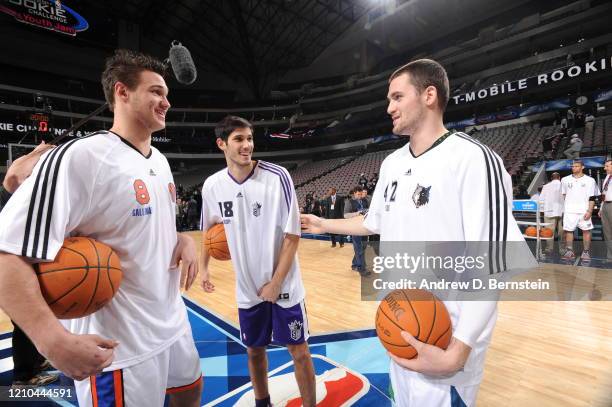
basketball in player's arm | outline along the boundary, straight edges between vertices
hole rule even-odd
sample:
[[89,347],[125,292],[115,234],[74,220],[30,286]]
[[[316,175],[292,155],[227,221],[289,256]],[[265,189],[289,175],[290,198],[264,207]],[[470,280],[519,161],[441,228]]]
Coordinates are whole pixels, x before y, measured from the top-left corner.
[[[402,336],[406,342],[414,347],[417,351],[417,357],[409,360],[400,358],[389,353],[390,357],[394,359],[398,364],[410,370],[433,376],[444,376],[452,374],[460,370],[464,365],[471,351],[471,347],[454,337],[446,350],[419,341],[407,332],[403,331]],[[302,231],[315,234],[329,233],[364,236],[374,234],[363,225],[365,216],[359,216],[347,219],[325,219],[309,214],[301,215],[301,223]]]
[[[98,372],[112,363],[114,356],[113,348],[118,345],[117,341],[94,335],[75,335],[66,330],[55,316],[43,298],[37,278],[32,265],[33,261],[29,256],[20,256],[0,250],[0,306],[9,316],[32,340],[39,352],[49,360],[55,367],[71,377],[80,380]],[[24,191],[20,188],[16,190],[11,200],[3,210],[0,219],[7,222],[7,216],[12,216],[15,206],[29,206],[32,184],[27,189],[24,184]],[[32,163],[29,159],[22,162],[26,170]],[[13,219],[13,222],[27,223],[25,219]],[[34,167],[33,175],[40,171],[40,165]],[[30,184],[34,183],[34,176],[24,181]],[[81,174],[90,172],[81,170]],[[72,177],[78,179],[82,177]]]

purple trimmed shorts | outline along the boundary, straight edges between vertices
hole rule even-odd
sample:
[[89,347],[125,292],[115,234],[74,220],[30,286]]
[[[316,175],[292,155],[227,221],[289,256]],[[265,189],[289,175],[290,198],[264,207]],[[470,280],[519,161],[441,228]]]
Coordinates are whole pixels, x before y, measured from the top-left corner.
[[279,345],[295,345],[303,343],[309,338],[308,322],[304,300],[291,307],[284,308],[279,305],[265,301],[247,309],[238,308],[241,340],[246,347],[264,347],[272,343]]

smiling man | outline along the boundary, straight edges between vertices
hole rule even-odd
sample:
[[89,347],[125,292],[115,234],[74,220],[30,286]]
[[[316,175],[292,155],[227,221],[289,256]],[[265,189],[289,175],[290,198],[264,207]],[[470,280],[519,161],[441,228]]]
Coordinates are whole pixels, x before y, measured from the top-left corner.
[[[407,64],[394,72],[389,79],[387,114],[392,118],[393,134],[411,137],[409,142],[384,160],[367,215],[344,220],[321,219],[311,215],[302,215],[303,230],[313,233],[343,233],[353,235],[380,234],[382,253],[386,242],[488,242],[491,274],[505,271],[512,265],[505,252],[491,252],[491,247],[510,241],[524,242],[511,211],[511,179],[498,155],[486,146],[464,134],[447,130],[443,123],[443,114],[449,98],[449,86],[446,71],[439,63],[428,59],[420,59]],[[420,342],[405,331],[401,336],[419,352],[416,358],[408,360],[391,355],[390,373],[396,404],[401,407],[474,406],[483,373],[486,353],[496,321],[497,309],[495,301],[444,301],[451,317],[453,336],[446,350]]]
[[[245,119],[234,116],[228,116],[216,125],[215,132],[217,145],[225,155],[227,167],[206,179],[202,189],[202,226],[204,233],[214,224],[223,222],[236,277],[236,295],[238,303],[241,340],[247,348],[249,371],[254,390],[257,407],[270,406],[271,402],[268,390],[266,346],[272,342],[286,346],[295,363],[295,374],[302,399],[302,406],[315,406],[315,376],[307,342],[309,334],[304,298],[305,294],[296,253],[300,236],[299,207],[293,183],[289,174],[285,168],[267,162],[251,160],[254,147],[252,125]],[[204,249],[202,257],[203,289],[210,293],[214,288],[209,279],[209,254]]]
[[[56,367],[74,379],[79,406],[126,405],[163,406],[168,390],[170,394],[170,406],[199,406],[202,385],[199,359],[180,292],[180,260],[187,277],[187,289],[197,274],[197,254],[193,238],[176,233],[174,182],[167,159],[151,145],[152,132],[163,129],[169,106],[164,64],[152,57],[126,50],[120,50],[107,60],[102,82],[105,97],[114,115],[113,128],[83,138],[71,140],[46,153],[0,213],[0,292],[0,305],[33,341],[39,351]],[[112,247],[120,258],[123,280],[113,300],[100,310],[86,317],[59,322],[42,297],[32,263],[54,260],[67,236],[88,236]]]

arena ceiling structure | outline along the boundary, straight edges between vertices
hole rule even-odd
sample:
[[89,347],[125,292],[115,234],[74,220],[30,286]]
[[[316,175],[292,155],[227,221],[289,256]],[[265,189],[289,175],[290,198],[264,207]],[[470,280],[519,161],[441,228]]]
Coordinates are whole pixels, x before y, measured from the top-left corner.
[[[117,45],[137,46],[154,55],[165,55],[172,40],[180,40],[190,49],[199,70],[206,72],[216,72],[231,78],[239,78],[247,84],[256,99],[260,99],[265,82],[289,70],[309,65],[320,53],[377,4],[371,0],[229,0],[225,1],[201,0],[166,1],[158,0],[110,0],[101,2],[66,2],[89,20],[90,29],[79,35],[86,46],[113,48]],[[127,43],[122,44],[118,36],[128,37]]]
[[134,0],[123,1],[117,0],[111,2],[139,22],[143,28],[143,35],[164,46],[176,38],[187,38],[195,59],[207,70],[213,70],[241,77],[248,83],[256,98],[261,98],[262,84],[268,78],[298,67],[307,66],[327,47],[365,14],[373,6],[371,0],[318,0],[314,1],[254,0],[203,1],[189,0],[179,2]]
[[[315,76],[340,77],[372,69],[382,58],[394,53],[430,46],[438,39],[446,38],[469,27],[474,28],[504,14],[508,15],[519,9],[524,14],[543,8],[540,2],[493,0],[229,0],[222,1],[202,0],[163,1],[159,0],[117,0],[77,2],[58,0],[76,10],[89,21],[89,28],[72,38],[14,22],[9,15],[0,14],[1,22],[0,33],[15,40],[0,44],[0,51],[9,56],[4,63],[57,72],[75,67],[73,76],[96,78],[104,56],[117,47],[136,48],[160,57],[165,56],[172,41],[179,40],[191,50],[202,78],[209,78],[208,87],[245,86],[253,100],[266,99],[270,90],[283,78],[293,81],[311,77],[306,71],[313,65],[319,65]],[[546,7],[571,3],[571,0],[552,0]],[[8,5],[25,3],[25,0],[1,0]],[[55,3],[56,0],[30,0],[30,3]],[[202,89],[208,86],[196,82],[195,87]],[[70,66],[61,68],[61,61]],[[40,64],[41,57],[49,63]]]

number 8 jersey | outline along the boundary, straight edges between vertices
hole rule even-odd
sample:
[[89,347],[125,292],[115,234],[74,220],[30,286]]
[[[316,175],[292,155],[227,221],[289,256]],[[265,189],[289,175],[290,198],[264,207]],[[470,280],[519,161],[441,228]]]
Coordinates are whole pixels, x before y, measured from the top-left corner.
[[115,350],[115,360],[107,371],[131,366],[164,350],[189,330],[185,308],[179,290],[180,271],[172,265],[172,254],[177,242],[175,222],[175,195],[173,179],[167,160],[154,146],[146,157],[126,140],[111,132],[103,131],[88,137],[72,140],[48,152],[41,158],[30,177],[20,186],[0,213],[0,250],[29,258],[36,262],[53,260],[67,236],[88,236],[110,246],[119,256],[123,273],[122,283],[112,301],[100,310],[86,317],[62,321],[65,327],[76,334],[95,334],[121,342]]
[[[201,226],[204,231],[216,223],[223,223],[236,276],[236,295],[239,308],[249,308],[263,301],[256,295],[262,286],[271,280],[279,258],[281,247],[285,234],[301,235],[298,204],[293,183],[289,174],[285,168],[263,161],[259,161],[244,181],[239,182],[232,177],[227,168],[212,175],[205,181],[202,190],[202,213]],[[305,295],[296,255],[289,271],[283,283],[277,304],[285,308],[290,307],[300,302]]]

